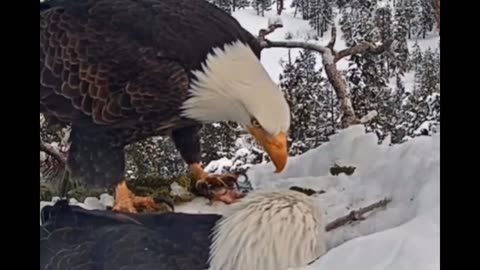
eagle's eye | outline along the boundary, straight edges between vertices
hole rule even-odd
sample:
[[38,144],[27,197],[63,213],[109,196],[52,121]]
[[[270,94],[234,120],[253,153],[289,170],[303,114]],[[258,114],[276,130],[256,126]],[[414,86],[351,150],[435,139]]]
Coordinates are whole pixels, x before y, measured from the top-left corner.
[[256,128],[261,128],[261,126],[259,122],[254,118],[252,118],[251,121],[252,126]]

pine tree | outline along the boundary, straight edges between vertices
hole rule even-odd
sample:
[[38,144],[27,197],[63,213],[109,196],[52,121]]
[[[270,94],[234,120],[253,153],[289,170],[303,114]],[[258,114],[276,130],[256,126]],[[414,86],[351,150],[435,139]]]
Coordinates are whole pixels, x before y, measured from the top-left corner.
[[234,152],[235,148],[235,141],[240,131],[240,129],[237,124],[229,122],[227,123],[222,122],[220,123],[214,123],[206,125],[202,128],[201,133],[202,152],[203,152],[202,160],[206,163],[223,157],[230,158]]
[[403,18],[404,19],[407,26],[407,39],[411,39],[412,33],[414,33],[416,28],[416,23],[415,18],[417,11],[419,0],[397,0],[395,4],[394,4],[396,13],[397,15],[397,11]]
[[347,8],[342,12],[342,16],[339,22],[343,33],[343,38],[345,41],[347,46],[351,47],[363,41],[367,41],[374,42],[379,41],[379,31],[375,24],[374,15],[376,1],[356,0],[352,0]]
[[257,11],[257,15],[261,15],[263,18],[265,11],[270,11],[273,5],[272,0],[252,0],[251,4],[253,8]]
[[[375,22],[375,25],[378,30],[378,35],[377,39],[383,43],[387,41],[392,40],[392,27],[391,29],[392,22],[392,18],[391,9],[389,5],[385,5],[380,7],[375,10],[375,14],[374,18]],[[382,54],[378,56],[380,62],[383,62],[382,69],[381,71],[387,78],[390,77],[391,73],[390,67],[392,62],[396,61],[396,56],[391,47]]]
[[163,177],[174,177],[185,173],[187,169],[185,163],[176,149],[171,139],[167,137],[152,137],[130,145],[126,147],[126,157],[127,177],[134,178],[152,175]]
[[295,7],[294,16],[295,18],[297,13],[298,12],[302,14],[302,19],[307,20],[309,19],[309,5],[310,1],[308,0],[293,0],[291,4],[291,7]]
[[422,58],[423,58],[421,49],[417,41],[416,40],[412,48],[413,50],[410,59],[409,58],[411,69],[412,67],[416,74],[417,73],[418,73],[419,66],[420,66],[422,62]]
[[402,6],[397,6],[395,10],[395,15],[393,29],[393,42],[391,46],[391,51],[393,52],[393,56],[390,62],[390,68],[394,75],[398,77],[398,75],[404,76],[402,75],[409,70],[409,53],[407,41],[408,30],[407,19],[405,13],[405,11]]
[[232,3],[232,8],[234,12],[237,9],[244,9],[249,6],[250,6],[250,4],[249,0],[233,0]]
[[428,95],[435,93],[440,91],[440,64],[439,59],[440,55],[438,49],[434,52],[429,48],[424,52],[422,64],[422,68],[420,71],[419,90],[426,93]]
[[233,4],[232,0],[208,0],[215,5],[226,12],[226,13],[231,14]]
[[426,38],[427,34],[432,31],[435,24],[435,17],[434,17],[432,8],[431,4],[431,0],[419,0],[420,11],[417,15],[416,19],[418,27],[417,37],[422,36],[422,38]]
[[333,23],[334,15],[332,5],[333,5],[331,0],[309,0],[309,22],[310,26],[317,31],[317,35],[323,36],[326,31],[327,31],[329,26]]
[[422,60],[418,68],[415,73],[414,91],[407,93],[402,105],[402,110],[404,113],[404,117],[402,123],[403,128],[406,130],[406,138],[422,135],[429,135],[439,126],[440,120],[440,94],[439,90],[440,84],[440,62],[439,64],[440,55],[438,50],[432,51],[429,47],[423,54]]
[[284,66],[284,70],[280,77],[280,85],[285,94],[288,103],[291,109],[291,124],[289,153],[292,155],[297,155],[317,146],[323,142],[328,140],[328,136],[334,133],[339,124],[339,119],[340,115],[338,102],[332,93],[333,92],[328,83],[322,75],[322,69],[316,68],[316,59],[314,53],[310,51],[302,51],[293,64],[288,63]]
[[347,5],[349,2],[349,0],[336,0],[335,3],[338,8],[340,12],[344,12],[343,11],[347,6]]

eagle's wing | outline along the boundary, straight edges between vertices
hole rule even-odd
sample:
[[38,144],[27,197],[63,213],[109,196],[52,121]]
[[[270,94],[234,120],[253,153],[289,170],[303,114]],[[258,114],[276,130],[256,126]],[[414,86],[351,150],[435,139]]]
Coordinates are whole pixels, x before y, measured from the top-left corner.
[[41,11],[40,28],[41,107],[64,121],[82,124],[119,125],[129,119],[137,119],[141,116],[155,118],[158,122],[178,114],[180,105],[187,96],[188,84],[191,75],[189,71],[200,68],[207,53],[212,51],[213,47],[220,46],[239,38],[255,44],[255,39],[232,18],[205,1],[193,0],[164,0],[160,1],[142,0],[60,0],[50,2],[50,9]]
[[120,214],[104,211],[90,211],[78,207],[58,204],[54,206],[47,206],[41,212],[45,222],[40,228],[41,233],[40,242],[40,270],[83,269],[121,270],[134,269],[169,269],[201,270],[206,269],[211,231],[215,223],[221,217],[217,215],[193,215],[172,213],[164,214],[150,214],[128,215]]
[[41,104],[43,109],[62,120],[80,125],[93,123],[103,125],[115,125],[129,119],[135,119],[141,116],[167,118],[176,113],[179,106],[185,97],[189,80],[186,71],[177,61],[163,58],[151,47],[144,46],[133,40],[108,28],[92,26],[99,20],[85,20],[60,8],[53,8],[41,14],[40,59],[41,74],[40,87]]

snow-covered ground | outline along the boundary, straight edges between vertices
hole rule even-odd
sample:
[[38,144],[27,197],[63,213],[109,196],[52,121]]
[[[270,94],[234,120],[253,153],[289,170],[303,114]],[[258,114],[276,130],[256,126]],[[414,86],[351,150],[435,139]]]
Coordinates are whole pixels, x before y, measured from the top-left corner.
[[[249,170],[249,176],[255,189],[260,190],[287,189],[294,185],[319,191],[324,190],[324,194],[314,195],[329,221],[349,213],[349,211],[363,207],[387,197],[393,199],[387,207],[376,211],[365,220],[329,232],[329,252],[313,264],[301,270],[319,270],[323,269],[350,270],[436,270],[440,268],[439,248],[440,244],[440,174],[439,134],[429,137],[417,137],[401,145],[388,146],[388,141],[379,146],[375,134],[366,134],[363,126],[354,126],[333,136],[329,142],[300,156],[291,158],[285,172],[275,176],[271,163],[254,166]],[[194,201],[177,207],[175,211],[194,213],[222,213],[228,206],[218,203],[207,205],[205,200],[199,198]],[[350,176],[343,175],[332,176],[328,169],[335,164],[356,167],[355,172]]]
[[[280,174],[273,174],[272,164],[255,165],[249,171],[249,177],[255,190],[289,189],[292,185],[326,192],[315,196],[319,206],[323,208],[328,222],[346,214],[351,210],[366,206],[387,197],[393,200],[385,209],[380,209],[367,216],[366,220],[339,228],[328,233],[329,252],[311,265],[301,270],[335,269],[340,270],[365,270],[369,269],[384,270],[439,270],[440,208],[440,173],[439,134],[428,137],[417,137],[403,144],[390,146],[386,143],[379,145],[375,134],[366,134],[363,126],[354,126],[332,137],[331,141],[302,155],[290,159],[285,172]],[[218,202],[208,206],[206,199],[198,198],[193,201],[176,207],[176,212],[199,213],[223,213],[229,206]],[[328,169],[335,164],[357,167],[353,174],[349,176],[344,175],[332,176]],[[102,202],[111,203],[105,195],[101,200],[89,199],[83,206],[89,208],[104,208]],[[41,206],[51,203],[42,202]]]

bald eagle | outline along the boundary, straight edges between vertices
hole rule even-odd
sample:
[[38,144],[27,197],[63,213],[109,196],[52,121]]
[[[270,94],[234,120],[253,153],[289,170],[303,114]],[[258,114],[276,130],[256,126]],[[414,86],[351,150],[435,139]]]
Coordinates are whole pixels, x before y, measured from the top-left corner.
[[60,201],[56,205],[43,207],[41,215],[43,223],[40,227],[40,270],[86,269],[111,270],[145,269],[180,270],[285,270],[306,265],[323,255],[326,251],[325,224],[321,210],[310,197],[300,192],[288,191],[259,192],[251,194],[237,204],[232,204],[230,209],[225,215],[172,213],[136,214],[94,210],[86,210],[76,206],[70,206],[64,201]]
[[[152,136],[170,136],[181,156],[188,165],[196,180],[195,188],[206,197],[212,195],[208,187],[224,185],[231,175],[209,175],[202,167],[199,131],[203,124],[222,121],[234,121],[255,137],[269,155],[278,173],[283,170],[287,161],[287,136],[290,123],[290,112],[286,100],[259,61],[261,48],[260,43],[231,16],[204,0],[50,0],[40,5],[40,107],[43,114],[53,121],[68,124],[72,127],[67,165],[71,180],[76,184],[102,188],[116,185],[114,210],[124,212],[135,212],[138,205],[150,207],[156,203],[152,198],[136,197],[128,188],[124,180],[125,160],[124,146]],[[236,198],[219,197],[228,204]]]

